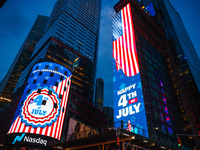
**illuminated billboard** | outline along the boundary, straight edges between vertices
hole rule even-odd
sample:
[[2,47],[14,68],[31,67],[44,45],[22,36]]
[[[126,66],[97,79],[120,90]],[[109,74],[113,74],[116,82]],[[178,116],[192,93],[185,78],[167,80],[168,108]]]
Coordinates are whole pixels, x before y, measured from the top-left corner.
[[49,142],[53,140],[60,140],[62,131],[63,125],[67,104],[72,75],[70,71],[66,68],[58,64],[50,62],[43,62],[35,65],[30,76],[25,88],[15,115],[7,136],[7,144],[24,145],[44,146],[48,146]]
[[[136,126],[148,131],[147,126],[146,116],[143,97],[142,86],[139,67],[136,46],[135,37],[133,25],[133,22],[130,2],[119,12],[113,17],[113,23],[112,27],[113,31],[113,71],[114,105],[114,122],[124,121],[127,125],[127,130],[137,133],[134,129],[131,129],[130,125]],[[119,123],[117,127],[121,127]]]

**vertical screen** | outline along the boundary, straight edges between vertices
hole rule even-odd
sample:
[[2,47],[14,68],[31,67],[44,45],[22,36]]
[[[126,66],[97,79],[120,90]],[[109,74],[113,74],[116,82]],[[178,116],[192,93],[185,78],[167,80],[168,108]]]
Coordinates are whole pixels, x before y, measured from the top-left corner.
[[[138,133],[138,129],[143,129],[147,131],[147,124],[144,103],[140,73],[137,54],[133,22],[130,2],[119,12],[113,17],[112,27],[113,31],[113,64],[114,62],[113,68],[114,102],[114,122],[119,122],[123,121],[126,125],[125,129],[133,132]],[[131,125],[139,127],[137,129],[132,126]],[[120,127],[120,124],[117,125]]]

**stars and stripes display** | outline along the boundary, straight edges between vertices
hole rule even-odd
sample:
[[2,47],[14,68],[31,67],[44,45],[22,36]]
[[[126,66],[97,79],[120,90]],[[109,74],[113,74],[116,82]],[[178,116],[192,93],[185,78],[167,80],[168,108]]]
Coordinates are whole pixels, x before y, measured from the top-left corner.
[[[113,23],[112,27],[113,31],[113,42],[112,40],[113,48],[113,88],[114,106],[113,104],[114,110],[114,122],[123,122],[123,126],[126,130],[143,136],[148,137],[148,133],[147,122],[145,107],[143,94],[141,78],[140,73],[137,53],[135,36],[133,23],[135,22],[132,17],[131,4],[130,2],[116,14],[113,18]],[[115,128],[121,127],[119,124],[115,124]],[[140,130],[144,130],[144,132],[140,132]]]
[[71,81],[71,72],[66,68],[58,64],[48,62],[44,62],[35,65],[28,81],[14,118],[11,126],[7,134],[18,133],[29,133],[42,135],[54,138],[60,141],[63,125],[67,104],[69,92]]
[[135,42],[135,38],[133,24],[132,16],[131,12],[131,8],[130,3],[129,4],[125,6],[122,10],[113,17],[112,25],[113,33],[113,58],[114,58],[116,62],[116,66],[117,70],[122,69],[125,75],[128,76],[133,76],[139,72],[138,60],[137,55]]

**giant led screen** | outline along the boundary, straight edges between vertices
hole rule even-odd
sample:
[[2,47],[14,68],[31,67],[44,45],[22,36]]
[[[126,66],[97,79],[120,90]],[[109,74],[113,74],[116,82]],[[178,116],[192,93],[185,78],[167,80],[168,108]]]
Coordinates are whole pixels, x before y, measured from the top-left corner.
[[140,73],[137,54],[135,38],[134,30],[133,25],[134,20],[132,19],[131,4],[129,3],[119,12],[113,17],[112,25],[113,33],[113,71],[114,105],[114,121],[117,127],[121,127],[121,121],[123,121],[124,128],[128,130],[133,132],[138,133],[141,128],[147,131],[145,136],[148,136],[147,125],[145,110]]
[[12,144],[17,145],[28,145],[45,147],[49,145],[53,140],[57,141],[61,139],[61,135],[63,126],[64,118],[66,110],[72,74],[69,70],[61,65],[55,63],[49,62],[43,62],[37,64],[33,67],[32,72],[27,83],[20,101],[12,123],[7,136],[7,141],[6,139],[8,145]]

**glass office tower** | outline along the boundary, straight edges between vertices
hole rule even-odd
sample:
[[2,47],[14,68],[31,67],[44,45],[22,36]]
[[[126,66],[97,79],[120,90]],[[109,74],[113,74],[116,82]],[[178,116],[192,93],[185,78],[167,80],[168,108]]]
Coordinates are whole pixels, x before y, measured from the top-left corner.
[[[92,61],[78,53],[71,48],[66,45],[58,40],[52,37],[50,37],[35,55],[31,59],[29,63],[23,71],[18,82],[14,91],[13,98],[18,100],[21,96],[25,87],[27,87],[27,81],[31,73],[31,70],[34,65],[41,62],[49,62],[50,65],[52,61],[53,62],[59,64],[71,70],[72,70],[74,61],[77,58],[79,58],[79,64],[77,68],[72,72],[71,87],[69,92],[69,96],[64,123],[62,134],[61,138],[62,142],[67,138],[69,134],[68,130],[71,130],[72,126],[70,125],[71,119],[78,121],[89,127],[94,129],[99,128],[107,124],[106,118],[105,114],[96,108],[89,102],[87,98],[92,96],[89,94],[92,93],[93,89],[90,83],[94,81],[94,72]],[[34,83],[38,88],[41,85],[39,81]],[[48,78],[54,76],[49,73]]]
[[[177,95],[180,112],[180,121],[181,127],[179,132],[189,135],[189,134],[198,135],[200,134],[200,111],[199,113],[200,105],[200,59],[192,43],[190,38],[180,17],[178,13],[172,5],[169,0],[165,0],[161,1],[157,0],[152,0],[157,11],[157,15],[159,16],[167,38],[170,44],[171,50],[172,51],[168,51],[168,63],[169,63],[168,67],[173,83],[174,89]],[[198,136],[193,136],[195,137],[189,138],[196,140],[196,146],[200,145]],[[184,137],[181,137],[183,141],[188,141],[187,144],[191,143],[187,139],[188,135]],[[143,5],[147,6],[146,5],[143,0]],[[194,146],[194,144],[190,144]]]
[[[1,83],[0,90],[1,99],[0,104],[0,117],[2,121],[0,123],[0,144],[4,144],[5,137],[10,126],[16,109],[19,101],[19,96],[17,100],[11,96],[15,88],[19,78],[22,71],[28,63],[34,50],[35,46],[41,37],[42,34],[44,30],[45,26],[48,21],[49,17],[39,15],[36,20],[25,40],[18,53],[16,57],[4,78]],[[9,102],[5,99],[11,100],[13,101]]]
[[[151,16],[150,15],[147,8],[152,1],[155,13],[157,14],[151,18],[158,23],[163,28],[165,32],[165,36],[168,41],[168,50],[166,51],[167,67],[167,73],[168,71],[173,85],[170,90],[175,92],[174,98],[176,95],[177,101],[177,105],[174,107],[177,107],[177,123],[175,126],[177,130],[176,132],[184,134],[188,136],[180,136],[182,143],[183,143],[191,147],[199,146],[199,141],[198,137],[200,129],[199,130],[200,124],[199,115],[200,98],[199,100],[200,94],[199,90],[200,82],[200,68],[199,66],[200,62],[199,58],[195,49],[180,17],[178,13],[171,4],[169,0],[162,0],[164,1],[156,0],[135,0],[147,15]],[[195,135],[192,137],[188,137],[190,135]],[[192,143],[194,138],[195,143]],[[122,0],[127,1],[129,0]]]
[[85,0],[58,0],[54,7],[48,25],[47,23],[46,31],[45,33],[36,47],[34,54],[37,52],[39,47],[51,36],[52,36],[64,43],[91,60],[95,63],[96,63],[97,52],[98,46],[98,40],[100,20],[101,4],[101,0],[89,0],[91,1]]
[[103,107],[104,97],[104,82],[102,78],[98,78],[96,81],[96,85],[95,98],[95,105],[99,110],[103,111]]
[[[100,23],[101,0],[58,0],[54,7],[54,8],[51,14],[50,19],[47,25],[45,32],[36,47],[34,51],[33,55],[35,55],[41,47],[51,36],[57,39],[85,57],[92,61],[94,71],[96,77],[96,65],[98,50],[99,29]],[[88,101],[93,103],[94,95],[94,91],[91,93],[92,97],[87,97]],[[93,82],[91,79],[91,86],[94,88],[95,79]]]
[[[54,7],[52,12],[48,23],[42,36],[36,46],[32,56],[29,62],[22,72],[18,81],[15,89],[13,93],[13,99],[18,99],[21,97],[23,90],[27,85],[26,84],[32,68],[36,63],[41,62],[54,62],[63,66],[69,69],[72,73],[71,85],[69,97],[68,106],[66,110],[66,114],[64,124],[61,140],[65,141],[73,126],[71,126],[71,122],[79,122],[92,128],[99,128],[107,124],[106,117],[101,111],[96,109],[93,105],[95,76],[96,72],[96,61],[98,46],[99,27],[101,3],[101,0],[58,0]],[[79,62],[74,70],[73,64],[75,60],[79,59]],[[41,85],[37,82],[38,86]]]
[[[10,99],[13,91],[21,73],[21,72],[30,59],[34,49],[42,34],[44,30],[45,26],[48,21],[49,17],[39,15],[36,20],[30,31],[25,40],[19,51],[8,72],[4,78],[1,83],[0,89],[0,93],[1,97],[4,97]],[[5,102],[7,101],[2,101]]]

